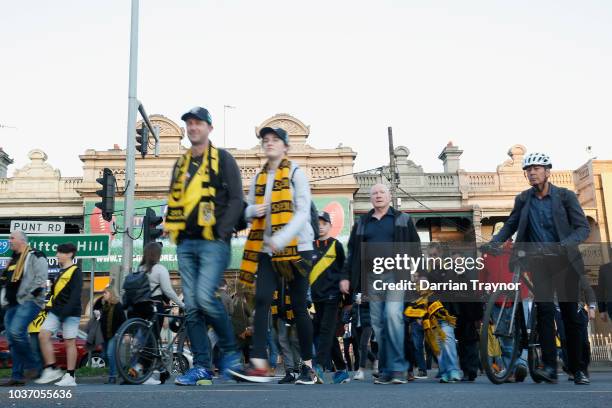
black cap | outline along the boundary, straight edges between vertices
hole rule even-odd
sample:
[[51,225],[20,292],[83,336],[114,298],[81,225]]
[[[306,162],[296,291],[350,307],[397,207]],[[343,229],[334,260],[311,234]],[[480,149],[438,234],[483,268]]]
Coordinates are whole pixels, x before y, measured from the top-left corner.
[[190,118],[194,118],[203,121],[205,121],[211,125],[212,125],[212,121],[211,116],[207,109],[206,109],[202,107],[195,107],[190,110],[190,111],[186,113],[181,116],[181,120],[185,121]]
[[289,139],[288,134],[284,129],[280,128],[264,127],[259,132],[259,133],[258,137],[262,139],[264,136],[271,133],[274,134],[282,140],[283,140],[284,144],[288,146],[289,144]]
[[324,211],[319,211],[318,214],[318,218],[323,220],[326,222],[331,224],[331,218],[329,213]]

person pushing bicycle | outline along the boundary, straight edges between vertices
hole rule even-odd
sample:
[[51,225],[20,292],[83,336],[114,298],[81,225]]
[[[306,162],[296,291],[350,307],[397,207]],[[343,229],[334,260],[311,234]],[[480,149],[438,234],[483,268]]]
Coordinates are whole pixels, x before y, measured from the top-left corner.
[[550,182],[552,164],[549,156],[543,153],[529,153],[523,160],[522,167],[531,187],[516,196],[513,210],[501,230],[492,239],[491,243],[503,243],[516,232],[516,248],[525,248],[528,254],[527,263],[533,278],[535,300],[538,304],[537,313],[537,327],[540,337],[544,367],[536,369],[536,374],[549,383],[557,383],[557,354],[555,341],[554,298],[558,299],[567,336],[567,344],[569,369],[574,376],[575,384],[589,384],[582,352],[580,333],[580,322],[578,312],[579,276],[585,273],[584,264],[577,246],[586,240],[590,232],[589,225],[575,193],[565,188],[556,186]]

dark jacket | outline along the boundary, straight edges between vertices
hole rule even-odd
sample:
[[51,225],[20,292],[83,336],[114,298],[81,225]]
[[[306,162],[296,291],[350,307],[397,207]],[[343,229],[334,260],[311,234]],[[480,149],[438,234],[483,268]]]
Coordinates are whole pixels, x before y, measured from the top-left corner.
[[315,264],[321,260],[326,254],[332,245],[335,245],[336,254],[335,259],[317,279],[311,286],[311,294],[313,302],[319,302],[338,299],[340,295],[339,284],[343,267],[345,260],[345,255],[342,243],[333,238],[322,241],[317,239],[313,245],[316,256]]
[[[580,274],[584,273],[584,264],[577,246],[588,238],[590,231],[589,225],[575,193],[567,189],[550,184],[549,193],[551,197],[554,224],[556,232],[560,240],[560,244],[567,249],[567,255],[575,271]],[[498,234],[493,237],[492,242],[505,242],[517,231],[516,243],[522,243],[529,242],[528,237],[530,200],[535,199],[535,188],[530,188],[516,196],[513,210]]]
[[[363,292],[361,282],[361,245],[364,241],[365,228],[375,211],[372,209],[366,214],[360,217],[353,227],[349,239],[347,257],[342,272],[342,279],[348,279],[350,282],[350,289],[351,293]],[[393,237],[395,243],[417,243],[408,247],[411,256],[416,257],[421,256],[420,245],[420,240],[415,226],[411,218],[408,214],[398,211],[391,207],[390,210],[394,218],[394,228]]]
[[608,311],[608,307],[612,307],[612,262],[610,262],[601,266],[599,270],[597,293],[598,307],[600,312],[604,312]]
[[126,321],[126,317],[123,305],[119,302],[115,304],[103,303],[101,297],[94,305],[94,310],[99,310],[101,314],[99,322],[103,338],[106,341],[112,338],[117,332],[122,324]]
[[[59,317],[60,321],[62,321],[68,317],[80,317],[82,312],[81,298],[83,283],[82,271],[77,267],[66,286],[59,292],[57,296],[53,298],[52,305],[50,312]],[[50,293],[55,294],[55,288],[57,284],[66,270],[62,270],[55,279]]]
[[[229,242],[231,235],[243,212],[244,193],[242,187],[242,181],[239,168],[234,158],[230,153],[223,149],[218,149],[219,153],[219,174],[212,180],[212,184],[216,187],[216,194],[214,200],[216,222],[213,228],[215,238],[221,239]],[[195,210],[188,216],[187,223],[187,230],[183,231],[179,234],[179,240],[186,238],[201,238],[202,227],[197,225],[197,211]],[[173,167],[173,178],[171,182],[171,187],[174,182],[174,176],[178,162],[178,160]]]

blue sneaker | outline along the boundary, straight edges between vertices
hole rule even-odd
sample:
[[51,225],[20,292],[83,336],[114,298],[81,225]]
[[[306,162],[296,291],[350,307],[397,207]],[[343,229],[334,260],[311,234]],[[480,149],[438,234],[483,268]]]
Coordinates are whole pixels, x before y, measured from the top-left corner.
[[456,370],[452,370],[449,377],[449,382],[453,383],[455,382],[459,382],[462,380],[462,376],[461,372]]
[[324,372],[323,368],[320,365],[316,364],[314,366],[313,364],[313,369],[315,377],[315,383],[320,384],[324,384],[325,382]]
[[226,379],[230,379],[234,377],[230,371],[237,372],[242,371],[243,367],[240,354],[237,352],[233,352],[229,353],[226,353],[221,360],[220,365],[221,372]]
[[193,367],[184,374],[175,378],[175,385],[185,386],[204,385],[211,385],[213,377],[209,371],[204,368]]
[[341,370],[343,371],[338,371],[333,374],[333,380],[334,384],[342,384],[350,382],[350,377],[347,371],[345,370]]

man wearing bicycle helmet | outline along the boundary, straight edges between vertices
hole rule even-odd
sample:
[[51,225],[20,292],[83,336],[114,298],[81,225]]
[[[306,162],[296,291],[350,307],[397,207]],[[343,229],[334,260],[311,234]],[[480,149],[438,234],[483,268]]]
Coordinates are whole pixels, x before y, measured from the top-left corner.
[[[555,343],[554,298],[558,299],[566,332],[569,368],[573,375],[575,384],[589,384],[589,380],[585,373],[587,368],[581,355],[580,324],[577,306],[579,291],[579,276],[584,273],[584,265],[577,246],[587,239],[590,231],[588,223],[575,193],[567,189],[555,186],[549,181],[552,165],[550,157],[543,153],[535,152],[525,156],[522,166],[531,188],[517,195],[512,212],[499,233],[493,237],[492,242],[503,243],[516,232],[517,247],[527,248],[528,253],[527,264],[533,277],[535,292],[535,299],[538,303],[537,318],[544,367],[536,370],[536,375],[551,383],[557,383],[557,353]],[[544,252],[550,252],[551,247],[553,252],[544,256]]]

